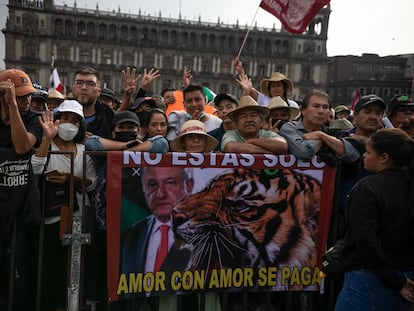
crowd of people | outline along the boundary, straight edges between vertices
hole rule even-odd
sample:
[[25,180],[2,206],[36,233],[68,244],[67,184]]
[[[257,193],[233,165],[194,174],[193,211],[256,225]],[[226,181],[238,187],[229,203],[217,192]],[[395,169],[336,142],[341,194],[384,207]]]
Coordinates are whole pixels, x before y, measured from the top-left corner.
[[[92,207],[94,219],[92,244],[86,248],[84,295],[86,304],[102,310],[107,309],[106,275],[106,159],[101,156],[87,156],[85,167],[82,152],[124,150],[160,153],[173,152],[213,152],[290,154],[299,159],[309,159],[316,156],[338,169],[337,179],[339,208],[334,214],[336,218],[329,244],[344,236],[347,240],[346,268],[344,286],[339,295],[337,310],[367,310],[374,305],[381,310],[390,310],[385,307],[400,305],[399,311],[409,307],[414,300],[414,254],[412,246],[414,241],[413,167],[414,163],[414,103],[409,95],[397,94],[388,102],[375,94],[363,95],[353,108],[343,104],[332,108],[328,94],[321,90],[310,90],[301,101],[290,98],[294,87],[293,82],[282,73],[276,72],[261,81],[258,91],[243,70],[242,62],[236,58],[234,65],[241,91],[240,95],[220,93],[209,103],[202,86],[194,83],[191,71],[184,67],[182,87],[165,89],[160,95],[150,93],[151,83],[162,75],[157,69],[144,70],[141,77],[134,68],[127,67],[122,73],[124,94],[121,99],[116,98],[114,91],[103,86],[99,71],[91,67],[82,67],[74,74],[71,92],[65,96],[54,89],[46,90],[32,82],[26,73],[17,69],[8,69],[0,73],[0,148],[11,150],[18,156],[28,155],[33,175],[45,176],[47,191],[59,187],[69,193],[69,201],[48,203],[44,212],[43,281],[40,310],[66,310],[67,250],[61,243],[62,234],[70,232],[72,217],[82,215],[83,191],[88,192],[86,204]],[[23,228],[29,225],[24,216],[27,211],[27,204],[14,214],[6,212],[14,199],[3,185],[0,190],[2,206],[0,224],[10,230],[0,230],[1,310],[12,303],[14,310],[31,310],[36,296],[33,292],[33,272],[28,271],[28,245],[34,241],[31,231]],[[189,192],[193,182],[180,170],[152,171],[148,167],[143,178],[144,195],[152,214],[126,231],[125,249],[135,248],[135,242],[153,245],[163,244],[168,250],[173,249],[174,237],[171,228],[173,201]],[[140,251],[130,249],[123,265],[125,271],[137,265],[141,271],[155,271],[163,264],[145,260],[157,253],[156,247],[151,247],[151,253]],[[205,310],[220,310],[219,295],[205,297]],[[183,110],[172,110],[177,92],[182,92]],[[177,302],[165,300],[162,310],[176,310]],[[170,189],[166,181],[169,177],[184,180]],[[137,303],[127,310],[145,310],[145,304]],[[146,229],[147,238],[140,237],[141,226]],[[155,204],[157,200],[169,200],[168,204]],[[151,172],[151,188],[146,184]],[[9,281],[17,275],[19,279],[14,283]],[[39,202],[31,200],[32,209]],[[16,255],[9,256],[12,246]],[[15,263],[9,264],[13,256]]]

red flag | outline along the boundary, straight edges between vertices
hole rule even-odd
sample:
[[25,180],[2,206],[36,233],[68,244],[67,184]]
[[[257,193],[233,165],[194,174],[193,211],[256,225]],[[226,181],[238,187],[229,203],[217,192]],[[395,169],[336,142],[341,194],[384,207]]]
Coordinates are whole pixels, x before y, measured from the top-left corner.
[[260,7],[267,11],[279,19],[284,27],[288,32],[299,34],[305,31],[308,26],[312,20],[322,7],[328,4],[331,0],[261,0]]
[[356,90],[354,94],[354,97],[351,104],[351,110],[353,111],[356,109],[354,109],[356,105],[360,98],[360,94],[359,90]]
[[60,80],[57,70],[57,68],[54,68],[51,73],[50,78],[50,89],[54,89],[58,91],[63,94],[63,87]]

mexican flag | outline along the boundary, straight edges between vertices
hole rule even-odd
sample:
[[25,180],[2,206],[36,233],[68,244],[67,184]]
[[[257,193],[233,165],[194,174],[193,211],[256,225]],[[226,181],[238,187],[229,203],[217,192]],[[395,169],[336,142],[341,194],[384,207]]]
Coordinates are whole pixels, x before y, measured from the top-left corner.
[[214,99],[216,95],[212,90],[205,86],[203,86],[203,92],[206,97],[207,97],[207,101],[208,103],[214,100]]
[[50,85],[49,89],[51,90],[53,89],[58,91],[63,94],[63,87],[60,80],[58,73],[57,68],[53,68],[53,69],[50,75]]

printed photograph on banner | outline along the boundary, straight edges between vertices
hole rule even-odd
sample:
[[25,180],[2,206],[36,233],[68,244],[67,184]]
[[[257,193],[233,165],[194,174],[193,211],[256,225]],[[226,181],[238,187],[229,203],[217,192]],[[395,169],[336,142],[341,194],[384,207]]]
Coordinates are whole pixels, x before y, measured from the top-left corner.
[[259,6],[279,19],[286,30],[292,33],[303,33],[309,25],[312,20],[316,15],[325,5],[329,4],[330,0],[262,0]]
[[[262,154],[255,159],[258,165],[248,168],[242,166],[224,167],[209,165],[205,167],[158,166],[131,166],[111,160],[111,164],[119,167],[121,186],[118,207],[113,206],[108,213],[108,218],[117,209],[120,215],[116,233],[108,221],[108,234],[118,234],[119,244],[107,247],[109,252],[120,252],[116,255],[108,253],[108,258],[118,257],[117,265],[107,267],[113,270],[109,285],[115,300],[169,294],[182,294],[200,291],[240,291],[244,288],[254,291],[278,291],[319,290],[321,284],[318,260],[320,251],[321,231],[327,231],[328,223],[321,223],[320,212],[329,213],[331,198],[324,197],[323,184],[333,180],[325,174],[324,167],[299,168],[295,165],[266,168],[259,164],[264,160]],[[113,183],[108,177],[108,191],[116,181],[111,175]]]

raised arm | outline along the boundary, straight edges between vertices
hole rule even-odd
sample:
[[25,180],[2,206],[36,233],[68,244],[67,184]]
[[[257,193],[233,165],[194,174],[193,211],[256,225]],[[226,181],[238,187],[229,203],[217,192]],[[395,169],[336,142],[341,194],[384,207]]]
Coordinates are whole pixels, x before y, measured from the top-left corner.
[[137,85],[139,79],[140,79],[141,75],[136,73],[136,68],[134,68],[126,67],[126,69],[122,71],[122,77],[124,85],[124,93],[121,101],[121,105],[119,106],[118,111],[121,111],[126,110],[129,108],[131,101],[132,94],[135,92]]
[[9,78],[5,81],[0,81],[0,93],[2,109],[2,114],[6,115],[6,109],[8,112],[8,120],[4,120],[5,122],[10,124],[11,132],[11,138],[15,151],[19,154],[23,154],[29,152],[36,143],[37,141],[36,137],[31,133],[27,131],[20,114],[16,97],[15,92],[15,86]]

